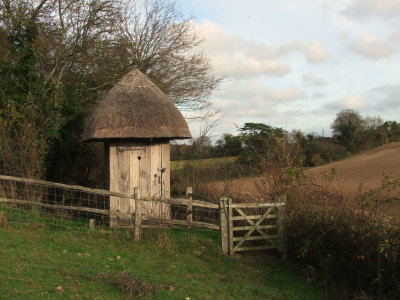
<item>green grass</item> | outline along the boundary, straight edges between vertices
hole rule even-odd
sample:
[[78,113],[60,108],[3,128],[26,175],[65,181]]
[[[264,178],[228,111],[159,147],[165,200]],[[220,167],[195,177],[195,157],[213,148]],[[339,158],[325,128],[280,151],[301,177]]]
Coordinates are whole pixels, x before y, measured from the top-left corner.
[[219,168],[224,166],[222,165],[230,165],[234,164],[237,158],[232,156],[232,157],[211,158],[205,159],[200,159],[188,161],[188,160],[171,161],[171,171],[178,171],[183,169],[186,165],[190,163],[192,165],[196,167],[207,168]]
[[[321,292],[314,286],[304,281],[296,275],[297,271],[293,265],[258,256],[250,259],[246,257],[229,257],[221,254],[218,245],[218,233],[206,230],[195,231],[190,245],[186,230],[159,231],[155,230],[145,231],[143,241],[133,242],[128,231],[119,231],[104,233],[97,231],[70,231],[60,228],[37,227],[35,223],[15,226],[11,223],[4,226],[0,225],[0,299],[130,299],[112,282],[116,274],[127,271],[136,279],[155,287],[155,293],[148,298],[157,299],[218,299],[321,299]],[[55,290],[60,286],[62,291]]]

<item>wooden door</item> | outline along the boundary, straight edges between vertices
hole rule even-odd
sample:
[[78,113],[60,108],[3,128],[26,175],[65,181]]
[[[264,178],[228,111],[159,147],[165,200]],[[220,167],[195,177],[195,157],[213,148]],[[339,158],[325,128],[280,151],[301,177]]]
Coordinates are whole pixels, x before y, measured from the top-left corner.
[[[110,211],[114,211],[129,214],[133,214],[135,210],[135,200],[133,199],[135,194],[139,197],[148,197],[150,189],[148,184],[149,180],[149,171],[150,159],[148,153],[148,148],[144,145],[128,143],[124,144],[110,144],[110,190],[126,194],[132,197],[129,199],[121,199],[117,197],[110,197]],[[132,225],[132,218],[110,218],[110,226],[128,226]]]
[[[110,168],[110,190],[113,191],[136,196],[141,199],[148,199],[142,202],[143,214],[156,218],[169,218],[169,206],[155,201],[149,201],[149,199],[170,198],[170,181],[169,142],[152,143],[150,142],[135,143],[131,142],[129,143],[120,143],[110,144],[109,160]],[[135,201],[133,198],[129,200],[110,197],[110,210],[125,213],[133,214],[135,210]],[[131,223],[131,221],[110,218],[110,222],[112,226],[117,226],[123,223],[127,225]]]

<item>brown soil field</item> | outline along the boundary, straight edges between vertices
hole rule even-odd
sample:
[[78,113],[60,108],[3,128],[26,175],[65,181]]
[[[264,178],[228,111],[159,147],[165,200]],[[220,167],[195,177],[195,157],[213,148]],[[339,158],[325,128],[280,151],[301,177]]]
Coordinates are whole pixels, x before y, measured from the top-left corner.
[[[344,160],[313,168],[307,170],[306,174],[313,176],[317,182],[321,183],[325,181],[326,175],[331,173],[334,168],[335,175],[330,187],[341,192],[343,196],[349,199],[353,199],[360,191],[364,192],[371,189],[378,188],[382,181],[384,173],[390,173],[396,177],[400,177],[400,141],[382,146],[354,156]],[[259,194],[253,179],[240,179],[238,180],[232,180],[216,184],[212,184],[212,189],[225,190],[230,194],[244,194],[254,195]],[[400,189],[398,189],[393,193],[397,196],[400,196]]]
[[362,192],[364,192],[371,189],[378,188],[382,182],[384,173],[389,173],[396,177],[400,177],[400,142],[396,142],[379,147],[344,160],[321,166],[310,169],[307,172],[319,181],[323,180],[325,176],[324,174],[330,173],[333,168],[336,175],[332,183],[332,187],[337,190],[341,191],[343,195],[349,198],[355,198],[360,188]]

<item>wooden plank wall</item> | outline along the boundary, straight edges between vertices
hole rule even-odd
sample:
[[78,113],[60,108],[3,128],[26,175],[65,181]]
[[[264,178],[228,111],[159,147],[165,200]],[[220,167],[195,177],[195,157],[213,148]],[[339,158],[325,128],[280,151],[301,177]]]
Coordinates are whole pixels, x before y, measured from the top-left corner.
[[[134,194],[136,188],[138,198],[161,198],[168,199],[170,196],[170,146],[168,141],[162,142],[139,142],[111,143],[109,149],[110,183],[110,190],[126,194]],[[170,218],[170,209],[169,204],[153,202],[144,202],[141,213],[166,218]],[[134,213],[135,209],[134,200],[122,203],[121,200],[115,197],[110,197],[110,210],[126,213]],[[165,168],[165,172],[161,172],[160,168]]]

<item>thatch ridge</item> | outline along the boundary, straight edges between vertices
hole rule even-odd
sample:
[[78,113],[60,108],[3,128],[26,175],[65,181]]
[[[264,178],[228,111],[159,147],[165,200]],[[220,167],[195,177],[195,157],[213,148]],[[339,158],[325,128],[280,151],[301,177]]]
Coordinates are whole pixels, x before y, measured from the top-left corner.
[[134,69],[126,75],[116,84],[111,89],[101,100],[97,105],[92,113],[86,121],[82,137],[83,141],[94,140],[121,139],[179,139],[192,138],[186,122],[182,115],[169,98],[153,83],[142,73],[138,69]]

